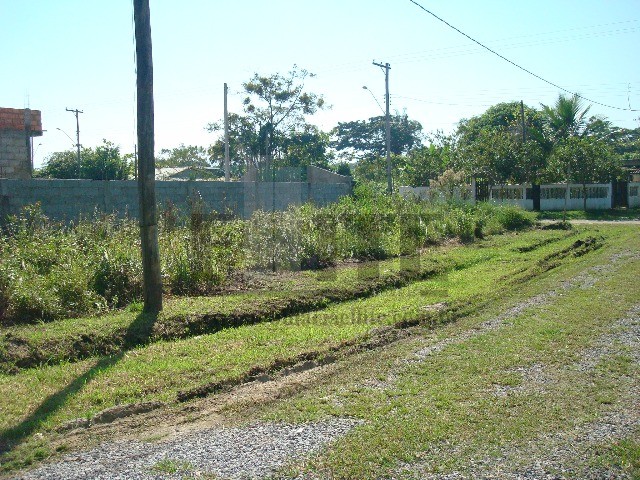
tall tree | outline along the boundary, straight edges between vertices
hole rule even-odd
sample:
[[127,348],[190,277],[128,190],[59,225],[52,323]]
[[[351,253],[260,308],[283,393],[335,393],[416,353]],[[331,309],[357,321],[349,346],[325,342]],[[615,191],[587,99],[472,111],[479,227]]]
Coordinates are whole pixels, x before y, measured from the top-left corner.
[[[315,129],[306,122],[306,118],[326,106],[323,96],[305,90],[305,81],[315,75],[294,65],[293,69],[285,75],[275,74],[264,76],[257,73],[247,82],[242,85],[246,96],[243,100],[243,115],[230,113],[229,117],[230,131],[230,154],[233,162],[239,165],[244,161],[259,168],[266,168],[274,159],[278,165],[286,164],[288,147],[295,143],[295,138],[310,135],[307,139],[317,141],[315,145],[322,144],[320,136],[313,137]],[[222,124],[218,122],[207,125],[207,129],[212,132],[222,130]],[[213,153],[225,145],[219,139],[212,147]]]
[[613,153],[609,145],[604,140],[586,136],[571,136],[563,141],[555,148],[550,160],[549,169],[568,183],[573,182],[580,183],[582,188],[583,207],[586,211],[588,197],[587,184],[594,182],[607,182],[620,173],[620,164],[619,159]]
[[456,134],[456,153],[453,166],[458,170],[463,170],[472,175],[495,183],[524,182],[539,183],[546,167],[546,163],[551,147],[543,133],[543,118],[540,112],[519,102],[509,102],[494,105],[481,115],[467,119],[463,119],[459,124]]
[[544,116],[546,130],[552,142],[557,144],[561,141],[570,137],[582,135],[587,128],[588,123],[588,119],[587,115],[590,109],[590,105],[585,107],[581,98],[576,94],[569,96],[560,94],[558,98],[553,106],[542,105],[542,112]]
[[[333,139],[331,146],[340,152],[344,152],[349,156],[360,158],[380,156],[385,155],[386,149],[385,126],[385,116],[378,116],[363,120],[344,122],[340,122],[331,132]],[[405,154],[422,143],[422,126],[419,122],[409,119],[406,113],[402,114],[397,113],[391,116],[390,127],[390,149],[392,154],[397,155]]]

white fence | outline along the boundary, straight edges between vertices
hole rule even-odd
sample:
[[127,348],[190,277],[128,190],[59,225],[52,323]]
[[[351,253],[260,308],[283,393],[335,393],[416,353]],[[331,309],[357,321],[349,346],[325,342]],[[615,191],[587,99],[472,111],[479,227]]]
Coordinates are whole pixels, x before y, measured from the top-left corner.
[[[545,184],[540,186],[540,210],[582,210],[584,206],[583,194],[585,189],[582,184]],[[491,186],[489,190],[489,201],[498,204],[516,205],[527,210],[533,210],[533,202],[532,187],[529,183],[524,185],[501,185]],[[586,184],[586,209],[591,210],[600,210],[612,208],[612,184]],[[433,201],[443,200],[442,196],[434,197],[434,192],[431,192],[429,187],[419,187],[399,186],[399,193],[403,196]],[[640,208],[640,182],[628,182],[628,208]],[[465,197],[465,201],[475,202],[472,190]],[[456,192],[456,199],[461,200],[460,192]]]
[[635,208],[640,207],[640,182],[629,182],[628,187],[628,204],[629,208]]
[[531,185],[502,185],[500,186],[492,186],[489,191],[489,198],[492,203],[515,205],[527,210],[533,210],[533,200],[531,194]]
[[[540,195],[540,210],[580,210],[584,208],[583,194],[585,189],[582,184],[546,184],[541,186]],[[490,201],[497,203],[518,205],[525,209],[532,210],[533,206],[532,190],[531,185],[504,185],[502,186],[492,186],[490,190]],[[612,184],[586,184],[586,208],[590,210],[609,209],[612,205]]]

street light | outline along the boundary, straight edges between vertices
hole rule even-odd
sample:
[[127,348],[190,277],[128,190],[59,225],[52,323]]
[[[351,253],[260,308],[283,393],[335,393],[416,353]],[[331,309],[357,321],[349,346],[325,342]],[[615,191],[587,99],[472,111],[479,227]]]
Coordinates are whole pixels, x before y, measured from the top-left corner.
[[388,190],[390,195],[393,191],[390,151],[390,124],[389,105],[388,82],[388,69],[390,68],[388,64],[386,64],[386,112],[382,107],[375,96],[367,86],[363,86],[362,88],[370,93],[379,107],[385,117],[385,132],[386,154],[386,163]]
[[[81,166],[80,148],[80,144],[79,143],[74,143],[74,141],[65,131],[58,127],[56,127],[56,129],[63,133],[71,141],[73,146],[78,148],[77,149],[77,178],[80,178]],[[78,142],[79,142],[79,136],[78,138]]]
[[363,89],[368,91],[379,107],[381,111],[383,114],[384,115],[386,114],[385,110],[384,110],[379,102],[375,96],[367,86],[366,85],[362,87]]
[[35,157],[37,153],[39,148],[42,144],[43,143],[39,143],[36,147],[35,150],[32,155],[32,162],[35,163]]
[[76,145],[74,141],[65,131],[58,127],[55,128],[60,131],[67,136],[72,143],[72,144],[75,148]]

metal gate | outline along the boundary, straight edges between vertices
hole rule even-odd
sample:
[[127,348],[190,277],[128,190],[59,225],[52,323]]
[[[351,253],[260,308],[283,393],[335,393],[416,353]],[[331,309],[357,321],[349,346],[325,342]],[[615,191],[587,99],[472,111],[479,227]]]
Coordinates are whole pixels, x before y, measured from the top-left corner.
[[612,182],[612,208],[623,207],[628,207],[628,181],[623,181],[617,180]]

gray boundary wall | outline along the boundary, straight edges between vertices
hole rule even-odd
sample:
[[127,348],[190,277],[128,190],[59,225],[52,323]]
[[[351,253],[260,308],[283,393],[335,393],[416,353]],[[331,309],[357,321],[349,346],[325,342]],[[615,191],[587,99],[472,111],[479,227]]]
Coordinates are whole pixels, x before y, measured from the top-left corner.
[[[221,213],[231,212],[240,217],[248,218],[255,210],[283,210],[292,205],[299,205],[310,202],[320,206],[334,202],[344,196],[351,194],[352,188],[350,183],[264,182],[170,181],[156,181],[156,199],[161,208],[170,203],[184,212],[188,211],[189,200],[199,195],[208,207]],[[97,211],[103,213],[115,213],[120,216],[127,215],[136,218],[139,211],[137,181],[57,180],[52,179],[0,179],[0,220],[4,220],[6,216],[18,214],[24,206],[40,202],[44,214],[55,220],[75,220],[81,216],[88,217]]]

